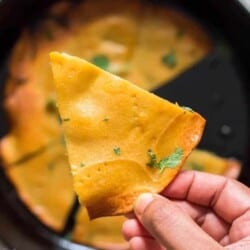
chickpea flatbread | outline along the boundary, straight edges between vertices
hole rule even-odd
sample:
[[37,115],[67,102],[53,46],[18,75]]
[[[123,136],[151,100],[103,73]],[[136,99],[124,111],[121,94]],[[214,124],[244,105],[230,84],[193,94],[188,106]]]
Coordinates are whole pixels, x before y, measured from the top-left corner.
[[37,88],[34,85],[26,84],[15,89],[12,95],[8,96],[5,101],[5,107],[8,113],[12,125],[9,133],[0,140],[0,156],[5,166],[15,164],[37,154],[59,139],[61,135],[61,128],[58,122],[58,118],[46,109],[47,101]]
[[132,210],[134,200],[141,192],[160,192],[177,174],[186,158],[199,141],[203,131],[205,120],[197,113],[180,107],[156,96],[123,79],[109,73],[80,58],[54,52],[50,54],[57,95],[57,103],[63,124],[70,165],[74,180],[74,187],[82,204],[86,207],[91,218],[104,216],[124,214]]
[[222,157],[219,156],[212,152],[204,150],[196,149],[191,153],[187,159],[186,163],[185,161],[184,169],[188,169],[207,172],[215,174],[222,175],[233,178],[238,178],[241,168],[241,163],[235,159],[230,159]]
[[77,214],[75,221],[75,226],[72,233],[72,239],[76,242],[93,246],[99,249],[107,250],[111,250],[115,249],[124,250],[129,249],[128,243],[124,239],[121,232],[123,222],[125,222],[126,218],[122,216],[103,217],[93,220],[89,220],[88,214],[86,208],[81,207]]
[[12,181],[21,199],[32,212],[35,215],[46,225],[56,231],[61,231],[65,224],[69,213],[73,205],[75,199],[75,195],[73,189],[72,178],[67,159],[66,161],[65,149],[59,142],[58,144],[50,147],[42,152],[37,156],[15,165],[5,168],[5,173]]

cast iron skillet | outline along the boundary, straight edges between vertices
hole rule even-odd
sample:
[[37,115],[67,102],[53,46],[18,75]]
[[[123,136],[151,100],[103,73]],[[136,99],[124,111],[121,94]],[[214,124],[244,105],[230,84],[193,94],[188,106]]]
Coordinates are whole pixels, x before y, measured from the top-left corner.
[[[167,85],[155,90],[155,93],[172,101],[185,105],[190,106],[205,116],[208,121],[203,140],[201,141],[200,148],[212,150],[224,156],[235,156],[243,162],[243,170],[239,180],[250,186],[250,176],[249,172],[250,160],[249,135],[248,130],[249,124],[250,88],[247,83],[250,79],[249,71],[250,67],[250,33],[250,14],[240,1],[213,0],[203,1],[187,1],[183,0],[167,1],[154,0],[155,4],[166,4],[192,15],[195,19],[204,25],[214,40],[214,50],[203,60],[191,69],[180,76]],[[26,208],[20,201],[13,188],[4,175],[0,170],[0,193],[2,200],[0,207],[0,237],[11,249],[70,249],[74,250],[81,249],[92,249],[71,243],[66,239],[74,223],[73,218],[78,206],[75,203],[64,230],[60,234],[56,234],[41,224]],[[42,17],[47,6],[54,1],[50,0],[37,1],[27,0],[0,0],[0,99],[1,103],[0,110],[0,136],[4,135],[8,129],[7,121],[2,108],[2,101],[4,85],[4,80],[7,74],[6,63],[9,53],[23,25],[34,24],[36,19]]]

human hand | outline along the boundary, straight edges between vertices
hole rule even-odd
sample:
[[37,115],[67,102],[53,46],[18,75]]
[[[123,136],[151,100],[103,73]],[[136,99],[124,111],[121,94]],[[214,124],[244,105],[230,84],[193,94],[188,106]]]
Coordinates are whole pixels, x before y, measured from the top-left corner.
[[232,179],[200,172],[190,171],[183,171],[175,179],[160,195],[150,194],[142,194],[135,203],[134,212],[136,217],[128,219],[123,226],[123,232],[125,239],[129,241],[132,250],[160,250],[164,249],[185,250],[207,250],[228,249],[226,250],[250,249],[250,189],[246,186]]

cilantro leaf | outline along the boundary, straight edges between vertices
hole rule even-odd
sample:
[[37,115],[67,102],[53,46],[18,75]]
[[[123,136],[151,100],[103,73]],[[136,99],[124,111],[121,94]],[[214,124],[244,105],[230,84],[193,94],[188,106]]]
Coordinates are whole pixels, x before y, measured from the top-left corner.
[[166,168],[175,168],[181,161],[183,154],[183,150],[180,148],[176,148],[176,149],[173,153],[166,157],[160,160],[158,164],[159,168],[162,170]]
[[63,118],[62,120],[63,122],[67,122],[70,121],[70,118]]
[[167,54],[162,57],[162,63],[166,65],[169,68],[174,68],[176,66],[177,62],[177,60],[176,55],[174,51],[171,51],[171,52]]
[[158,162],[157,163],[157,158],[155,154],[151,149],[148,150],[148,154],[150,158],[150,160],[147,164],[148,166],[161,169],[162,170],[164,170],[166,168],[175,168],[181,161],[183,154],[183,149],[179,147],[177,148],[176,148],[174,152],[168,156],[162,159]]
[[148,151],[148,154],[150,158],[150,160],[147,164],[148,166],[153,167],[157,167],[157,160],[156,156],[150,148]]
[[116,155],[120,155],[121,153],[121,151],[119,147],[115,147],[113,150]]
[[80,167],[84,167],[85,165],[85,164],[81,162],[80,165]]
[[92,61],[90,62],[101,68],[104,70],[108,70],[110,62],[108,58],[104,55],[98,55],[94,56],[90,61]]

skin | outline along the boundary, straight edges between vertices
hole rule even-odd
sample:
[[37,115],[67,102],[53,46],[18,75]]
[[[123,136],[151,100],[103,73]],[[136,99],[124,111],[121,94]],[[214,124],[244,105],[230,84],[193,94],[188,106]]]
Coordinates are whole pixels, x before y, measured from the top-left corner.
[[175,179],[160,195],[146,193],[141,195],[137,200],[134,207],[134,215],[129,218],[123,225],[123,234],[126,240],[129,241],[131,250],[161,250],[165,249],[170,250],[207,250],[228,249],[226,250],[250,249],[250,189],[239,182],[229,178],[200,172],[190,171],[182,171]]

